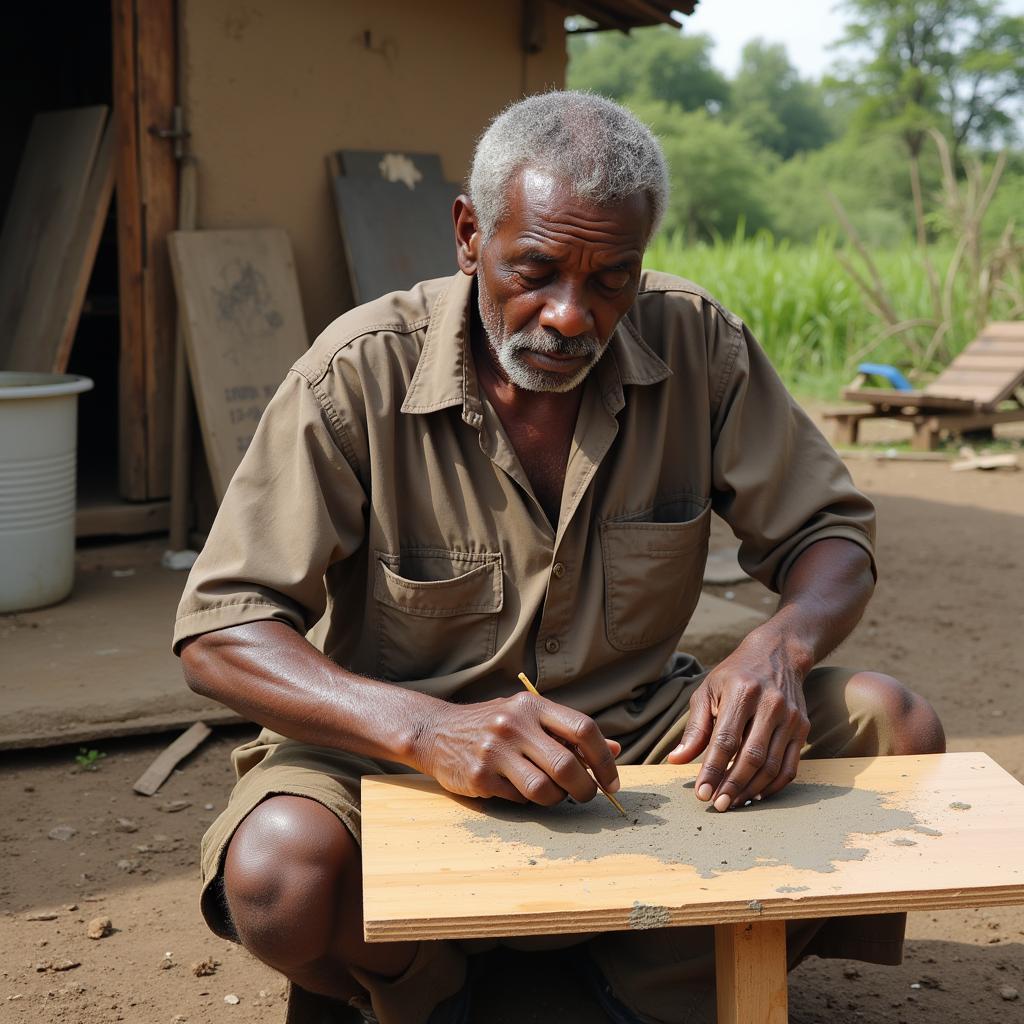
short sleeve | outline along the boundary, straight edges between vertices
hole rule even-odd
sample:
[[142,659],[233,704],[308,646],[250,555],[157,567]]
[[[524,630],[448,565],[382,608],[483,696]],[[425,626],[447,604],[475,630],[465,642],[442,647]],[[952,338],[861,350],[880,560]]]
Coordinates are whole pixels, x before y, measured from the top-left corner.
[[715,511],[729,523],[740,542],[739,562],[746,572],[777,592],[782,590],[787,572],[802,552],[813,543],[826,538],[844,538],[864,548],[876,573],[873,550],[875,515],[873,505],[854,485],[840,457],[786,390],[760,346],[743,324],[721,320],[712,360],[718,378],[713,413],[712,503]]
[[300,373],[291,370],[265,411],[249,447],[231,481],[208,538],[190,574],[176,616],[172,646],[177,654],[183,640],[198,634],[259,620],[282,620],[304,634],[322,615],[326,606],[325,572],[331,565],[354,554],[365,537],[367,495],[346,453],[340,418],[332,414]]

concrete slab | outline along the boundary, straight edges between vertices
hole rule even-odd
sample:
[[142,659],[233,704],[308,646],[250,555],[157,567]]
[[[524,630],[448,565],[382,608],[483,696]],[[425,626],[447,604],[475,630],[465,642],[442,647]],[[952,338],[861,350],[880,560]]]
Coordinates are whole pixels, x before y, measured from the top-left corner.
[[239,720],[233,712],[194,694],[185,686],[178,661],[170,652],[171,626],[186,574],[161,568],[162,540],[80,548],[76,558],[76,583],[72,596],[63,603],[36,611],[0,616],[0,749],[54,745],[179,728],[200,719],[209,723]]
[[[179,663],[169,650],[172,620],[187,574],[161,568],[162,538],[78,549],[76,584],[71,598],[58,605],[37,611],[0,616],[0,749],[47,746],[180,728],[199,720],[212,724],[239,720],[233,712],[194,694],[184,685]],[[748,609],[704,593],[681,645],[708,666],[722,659],[764,618]]]

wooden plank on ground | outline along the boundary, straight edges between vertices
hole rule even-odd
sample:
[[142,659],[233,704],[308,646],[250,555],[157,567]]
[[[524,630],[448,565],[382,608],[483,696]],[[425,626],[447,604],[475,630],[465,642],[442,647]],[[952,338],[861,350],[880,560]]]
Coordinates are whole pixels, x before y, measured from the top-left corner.
[[286,233],[279,229],[173,232],[168,239],[170,254],[197,408],[214,489],[219,503],[254,433],[260,417],[293,362],[307,350],[308,340],[291,246]]
[[36,115],[19,166],[0,237],[0,369],[45,372],[51,371],[59,338],[53,336],[53,311],[61,277],[67,263],[69,248],[78,231],[83,205],[107,116],[106,106],[95,106]]
[[721,815],[695,799],[691,786],[700,766],[657,765],[619,768],[622,788],[616,795],[630,815],[625,820],[605,801],[546,809],[453,797],[426,776],[363,777],[362,786],[364,917],[366,938],[378,941],[590,932],[673,926],[740,923],[950,907],[1024,903],[1020,853],[1024,846],[1024,787],[984,753],[956,754],[803,761],[797,781],[772,799]]
[[212,730],[202,722],[196,722],[165,749],[158,756],[133,785],[133,791],[146,796],[155,794],[177,765],[211,735]]

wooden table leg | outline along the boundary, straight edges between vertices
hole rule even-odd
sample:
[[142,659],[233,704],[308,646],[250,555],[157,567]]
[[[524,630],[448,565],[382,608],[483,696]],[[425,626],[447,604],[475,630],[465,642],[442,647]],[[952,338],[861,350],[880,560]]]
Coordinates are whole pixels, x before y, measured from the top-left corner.
[[747,923],[716,925],[715,930],[717,1009],[718,1024],[784,1024],[788,1019],[786,941],[784,921],[760,921]]

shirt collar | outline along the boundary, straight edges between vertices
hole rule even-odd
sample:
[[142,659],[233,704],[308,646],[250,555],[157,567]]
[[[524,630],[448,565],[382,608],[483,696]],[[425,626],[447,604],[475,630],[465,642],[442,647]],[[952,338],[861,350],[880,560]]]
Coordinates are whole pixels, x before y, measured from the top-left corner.
[[[401,409],[403,413],[423,414],[458,405],[463,406],[463,419],[477,428],[482,423],[483,415],[470,348],[470,304],[473,297],[473,279],[460,271],[454,275],[432,309],[426,337]],[[622,385],[645,385],[661,382],[673,372],[649,347],[626,315],[615,329],[607,351],[598,364],[605,396],[621,409],[623,403]]]

